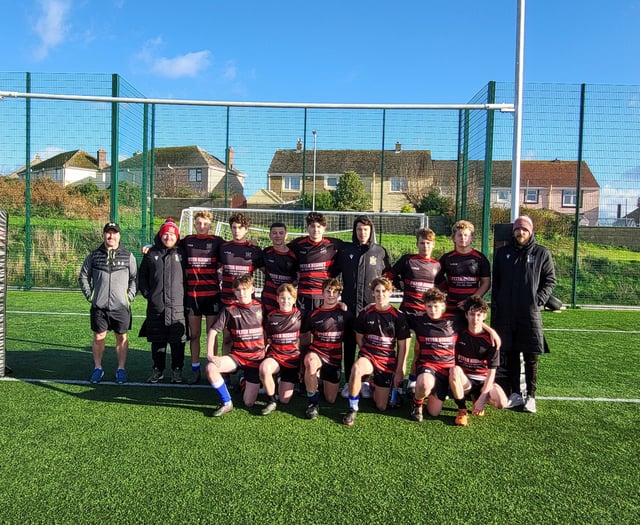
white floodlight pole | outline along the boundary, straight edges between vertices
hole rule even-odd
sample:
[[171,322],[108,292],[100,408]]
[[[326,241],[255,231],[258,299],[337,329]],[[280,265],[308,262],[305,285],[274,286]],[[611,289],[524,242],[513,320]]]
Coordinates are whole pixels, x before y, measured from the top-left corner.
[[513,139],[512,162],[512,184],[511,207],[511,223],[519,216],[520,201],[521,150],[522,142],[522,125],[523,91],[524,49],[525,9],[526,0],[518,0],[517,18],[516,51],[515,86],[514,117]]
[[314,128],[312,131],[314,141],[313,152],[313,176],[312,199],[312,211],[315,211],[316,184],[316,163],[317,141],[317,132]]

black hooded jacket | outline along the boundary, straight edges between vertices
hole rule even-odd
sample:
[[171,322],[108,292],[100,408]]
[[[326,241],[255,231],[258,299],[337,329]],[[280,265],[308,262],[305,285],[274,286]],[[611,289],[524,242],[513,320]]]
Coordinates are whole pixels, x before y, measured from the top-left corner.
[[546,304],[554,289],[556,282],[554,265],[550,251],[537,243],[533,234],[525,245],[519,245],[513,237],[511,243],[498,249],[494,257],[492,289],[492,326],[501,334],[507,332],[513,333],[513,348],[505,348],[505,350],[529,353],[544,353],[544,342],[542,320],[540,310]]
[[381,276],[391,268],[388,255],[386,249],[376,243],[375,230],[372,223],[371,228],[371,233],[368,243],[360,244],[356,234],[356,229],[358,222],[358,217],[354,221],[351,243],[343,243],[339,249],[333,264],[332,275],[336,276],[341,275],[343,283],[342,300],[355,316],[367,305],[375,301],[368,284],[375,278]]
[[185,256],[178,243],[174,248],[167,249],[156,234],[153,246],[144,256],[138,274],[138,288],[141,294],[147,301],[146,318],[140,331],[140,336],[146,337],[149,342],[185,342],[187,334],[185,315],[185,291],[184,270]]

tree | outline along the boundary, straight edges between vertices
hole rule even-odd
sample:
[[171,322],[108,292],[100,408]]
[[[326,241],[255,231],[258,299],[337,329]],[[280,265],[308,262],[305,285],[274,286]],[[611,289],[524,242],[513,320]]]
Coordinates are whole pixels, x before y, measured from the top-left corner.
[[356,172],[352,171],[347,171],[339,179],[336,189],[333,193],[336,210],[344,210],[363,211],[370,210],[372,205],[371,201],[371,197],[366,191],[365,185]]
[[427,194],[423,196],[419,203],[416,207],[416,211],[420,213],[424,213],[428,215],[446,215],[451,213],[453,208],[451,200],[441,194],[438,188],[432,188]]
[[[336,209],[334,199],[334,192],[325,191],[316,194],[315,205],[316,210],[328,211],[332,211]],[[303,209],[312,209],[312,194],[306,193],[303,198],[303,202],[302,205]]]

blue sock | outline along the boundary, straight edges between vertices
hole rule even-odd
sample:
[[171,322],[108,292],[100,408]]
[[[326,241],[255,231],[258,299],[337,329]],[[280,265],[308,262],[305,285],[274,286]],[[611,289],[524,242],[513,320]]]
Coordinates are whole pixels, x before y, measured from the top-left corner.
[[320,395],[319,391],[318,391],[314,393],[307,392],[307,397],[309,405],[310,404],[318,404]]
[[358,411],[359,409],[359,395],[353,396],[349,395],[349,406],[351,410]]
[[409,381],[416,381],[417,377],[417,375],[415,374],[409,374]]
[[222,404],[227,404],[231,403],[231,397],[228,389],[226,384],[223,379],[217,383],[213,383],[212,386],[215,389],[219,396]]
[[194,373],[199,371],[200,369],[200,362],[196,362],[198,363],[192,363],[191,368]]

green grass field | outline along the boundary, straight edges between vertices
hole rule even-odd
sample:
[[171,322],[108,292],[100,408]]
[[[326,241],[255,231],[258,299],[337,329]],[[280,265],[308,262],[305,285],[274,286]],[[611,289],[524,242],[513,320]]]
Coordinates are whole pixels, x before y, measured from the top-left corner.
[[638,482],[640,478],[640,386],[640,312],[573,310],[543,315],[552,352],[541,359],[537,414],[489,409],[484,418],[472,418],[469,428],[453,426],[454,404],[447,400],[442,416],[419,424],[409,421],[406,407],[379,414],[365,400],[354,428],[339,424],[348,403],[340,398],[333,408],[323,404],[318,421],[305,421],[303,398],[265,418],[257,415],[263,403],[248,411],[235,396],[236,410],[219,419],[207,417],[218,400],[210,388],[135,385],[149,376],[151,361],[148,344],[137,337],[145,306],[144,299],[136,299],[128,365],[131,385],[110,384],[115,366],[112,335],[108,337],[105,383],[93,386],[86,383],[92,367],[88,305],[80,293],[9,292],[7,308],[7,364],[13,369],[12,380],[0,381],[2,410],[0,478],[0,523],[429,523],[528,524],[639,523]]

